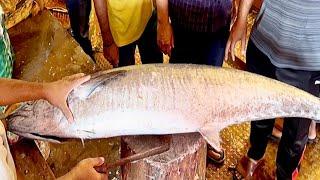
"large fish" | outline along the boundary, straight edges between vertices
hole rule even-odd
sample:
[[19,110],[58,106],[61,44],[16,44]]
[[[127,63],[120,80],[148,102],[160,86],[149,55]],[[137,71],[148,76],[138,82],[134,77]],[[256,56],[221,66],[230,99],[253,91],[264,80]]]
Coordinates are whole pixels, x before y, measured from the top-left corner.
[[9,130],[19,135],[35,139],[44,139],[57,137],[62,138],[79,138],[84,139],[103,138],[126,135],[159,134],[169,134],[193,132],[199,132],[215,149],[220,150],[219,137],[219,131],[229,125],[249,121],[281,117],[301,117],[320,120],[320,100],[316,97],[296,88],[269,78],[238,70],[197,65],[173,65],[155,64],[153,65],[137,65],[100,72],[92,75],[92,79],[75,89],[68,97],[69,106],[74,115],[75,122],[70,124],[59,109],[55,108],[45,100],[40,100],[24,103],[8,120]]

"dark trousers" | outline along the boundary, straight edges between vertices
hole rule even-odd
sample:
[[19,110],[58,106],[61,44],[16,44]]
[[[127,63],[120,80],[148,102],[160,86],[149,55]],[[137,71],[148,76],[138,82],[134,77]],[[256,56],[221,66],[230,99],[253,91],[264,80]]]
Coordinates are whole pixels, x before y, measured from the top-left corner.
[[175,27],[175,25],[173,22],[174,41],[175,45],[172,52],[170,59],[170,63],[182,63],[203,64],[217,66],[222,66],[224,57],[224,53],[229,34],[229,28],[225,27],[217,32],[211,33],[189,32],[184,30],[180,28]]
[[135,63],[135,57],[134,59],[135,50],[136,46],[138,46],[141,59],[141,60],[143,64],[152,63],[162,63],[163,61],[163,55],[157,45],[157,29],[156,25],[157,21],[157,18],[155,13],[153,13],[143,33],[140,38],[136,41],[130,44],[125,46],[119,47],[119,67],[124,66],[130,65],[134,65]]
[[[310,119],[300,118],[285,118],[283,128],[283,134],[278,148],[277,157],[277,167],[276,174],[278,179],[291,179],[298,170],[298,167],[303,154],[308,137],[308,132],[311,121]],[[275,67],[270,61],[268,57],[264,54],[249,40],[247,51],[247,70],[251,72],[272,78],[286,83],[306,91],[317,96],[319,95],[319,87],[314,84],[320,77],[320,71],[305,71]],[[251,146],[248,152],[248,157],[257,160],[261,159],[265,152],[268,141],[267,135],[271,135],[275,120],[273,119],[269,119],[267,120],[255,121],[251,122],[250,142]]]
[[90,56],[93,57],[93,55],[91,43],[89,39],[89,17],[91,9],[91,0],[66,0],[66,3],[69,15],[70,23],[71,25],[72,35],[75,39],[80,45],[84,51],[86,53]]

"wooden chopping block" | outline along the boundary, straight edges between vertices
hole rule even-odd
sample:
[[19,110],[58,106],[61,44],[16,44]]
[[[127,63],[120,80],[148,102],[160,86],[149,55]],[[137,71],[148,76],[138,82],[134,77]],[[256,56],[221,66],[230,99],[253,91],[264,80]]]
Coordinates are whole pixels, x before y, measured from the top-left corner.
[[[170,148],[167,152],[124,165],[122,168],[122,178],[125,180],[137,179],[142,180],[187,179],[205,179],[206,165],[207,145],[204,139],[197,133],[173,135],[170,142]],[[123,158],[138,153],[142,152],[155,147],[160,146],[164,143],[160,136],[130,136],[128,137],[123,137],[121,141],[121,157]]]

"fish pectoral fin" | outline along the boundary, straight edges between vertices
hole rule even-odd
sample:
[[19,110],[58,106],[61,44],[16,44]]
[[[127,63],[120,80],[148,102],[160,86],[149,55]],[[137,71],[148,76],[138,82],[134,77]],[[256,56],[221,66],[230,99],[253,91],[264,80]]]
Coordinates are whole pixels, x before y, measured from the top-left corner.
[[109,72],[105,71],[98,72],[91,75],[91,79],[83,84],[77,88],[73,90],[73,94],[79,97],[84,99],[90,96],[98,87],[107,83],[111,80],[112,80],[121,76],[123,76],[125,75],[127,71],[125,70],[116,70],[118,71],[113,71]]
[[198,130],[198,131],[204,138],[207,142],[209,144],[216,150],[218,151],[222,151],[220,143],[220,139],[221,141],[219,134],[222,126],[217,123],[209,123],[211,124],[207,124]]

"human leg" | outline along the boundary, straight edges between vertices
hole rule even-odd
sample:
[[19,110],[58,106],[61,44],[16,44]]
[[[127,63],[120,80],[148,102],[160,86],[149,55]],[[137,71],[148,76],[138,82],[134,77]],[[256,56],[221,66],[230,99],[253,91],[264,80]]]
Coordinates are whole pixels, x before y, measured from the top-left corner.
[[69,15],[70,23],[72,31],[73,36],[83,49],[89,56],[93,57],[93,55],[91,43],[89,39],[89,19],[91,8],[91,0],[66,0],[66,3]]
[[[308,140],[308,134],[311,121],[310,119],[300,118],[285,118],[283,128],[283,132],[281,140],[279,144],[277,158],[277,168],[276,172],[278,179],[293,179],[297,178],[299,166],[302,159],[305,146]],[[316,79],[320,74],[320,72],[316,72],[296,70],[290,69],[276,68],[276,75],[277,79],[281,81],[306,91],[314,95],[319,96],[319,87],[314,84]]]
[[119,62],[118,66],[121,67],[123,66],[134,65],[135,63],[134,53],[135,54],[136,43],[132,43],[121,47],[119,47]]
[[142,63],[144,64],[151,63],[162,63],[163,61],[163,55],[157,45],[157,17],[155,12],[154,12],[151,17],[143,33],[139,39],[138,42],[139,53],[140,53]]

